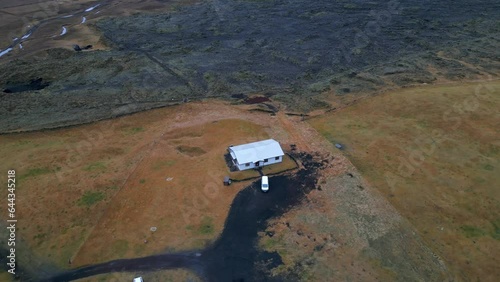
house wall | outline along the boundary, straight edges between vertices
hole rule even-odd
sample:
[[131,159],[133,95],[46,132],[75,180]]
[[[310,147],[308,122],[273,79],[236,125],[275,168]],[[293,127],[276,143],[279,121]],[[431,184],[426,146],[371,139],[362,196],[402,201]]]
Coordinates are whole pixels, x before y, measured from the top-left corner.
[[[277,160],[276,161],[275,157],[269,158],[267,162],[261,161],[259,163],[259,167],[260,167],[272,164],[279,163],[283,161],[283,156],[279,156],[279,159]],[[249,166],[244,165],[246,164],[241,164],[237,165],[239,170],[245,170],[252,169],[256,167],[254,163],[249,163]]]
[[250,163],[249,166],[245,166],[245,164],[239,164],[238,167],[239,170],[246,170],[255,168],[255,167],[254,163]]
[[276,163],[279,163],[283,161],[283,156],[278,156],[279,159],[277,161],[275,158],[271,158],[267,160],[269,161],[263,164],[265,165],[274,164]]

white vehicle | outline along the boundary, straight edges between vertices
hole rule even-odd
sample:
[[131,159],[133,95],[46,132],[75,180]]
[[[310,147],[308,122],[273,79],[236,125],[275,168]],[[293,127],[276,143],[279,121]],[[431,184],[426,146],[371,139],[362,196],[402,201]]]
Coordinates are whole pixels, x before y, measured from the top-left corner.
[[141,277],[136,277],[138,278],[134,278],[133,281],[134,282],[143,282],[143,278]]
[[269,189],[269,187],[268,176],[262,176],[261,183],[261,189],[263,192],[267,192]]

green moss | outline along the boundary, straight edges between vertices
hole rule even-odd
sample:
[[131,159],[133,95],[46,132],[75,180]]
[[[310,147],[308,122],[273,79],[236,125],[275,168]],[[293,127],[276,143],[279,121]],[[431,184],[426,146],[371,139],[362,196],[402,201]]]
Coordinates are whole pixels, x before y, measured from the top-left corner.
[[278,238],[267,238],[267,237],[263,240],[262,244],[262,248],[266,250],[271,251],[275,249],[275,248],[279,243],[279,242]]
[[123,257],[127,252],[129,248],[128,242],[124,240],[117,240],[112,243],[112,249],[114,254],[119,257]]
[[45,233],[40,233],[34,236],[33,237],[34,240],[43,241],[41,240],[45,239],[47,234]]
[[28,145],[32,143],[32,141],[22,140],[20,141],[18,141],[16,145],[19,146]]
[[199,235],[210,235],[214,233],[213,219],[211,217],[205,216],[199,225],[186,225],[185,229]]
[[88,191],[84,193],[84,194],[78,201],[78,205],[81,206],[85,206],[89,207],[104,199],[105,197],[105,195],[101,192],[92,192]]
[[208,235],[213,234],[214,231],[213,220],[211,217],[204,217],[201,224],[198,228],[198,233],[204,235]]
[[143,255],[145,252],[145,244],[136,244],[134,247],[134,254],[138,256]]
[[182,153],[191,156],[197,156],[202,155],[206,153],[202,148],[198,147],[184,146],[182,145],[177,147],[177,150]]
[[330,85],[329,81],[321,81],[310,84],[309,87],[310,91],[320,93],[326,91],[330,89]]
[[486,235],[486,232],[483,230],[477,227],[468,225],[464,225],[460,227],[460,228],[466,237],[470,238],[474,237],[478,237]]
[[487,164],[483,166],[484,169],[489,171],[493,171],[494,170],[494,166],[490,165],[491,164]]
[[497,222],[491,222],[493,226],[493,233],[492,231],[491,235],[495,240],[500,240],[500,220],[495,221]]
[[116,185],[111,185],[113,186],[109,186],[105,189],[117,190],[119,187]]
[[85,169],[82,170],[89,171],[97,171],[106,169],[106,165],[102,162],[97,162],[90,164],[83,168]]
[[47,168],[31,168],[33,169],[29,169],[26,173],[21,175],[19,178],[20,180],[25,179],[30,177],[34,177],[45,174],[52,173],[53,171]]
[[211,82],[215,80],[217,76],[212,72],[205,72],[203,75],[204,80],[208,82]]
[[127,135],[133,135],[144,131],[146,130],[142,127],[131,127],[133,128],[128,128],[123,131],[124,134]]
[[235,72],[231,74],[231,78],[232,78],[238,81],[244,81],[253,79],[254,80],[262,81],[267,77],[265,76],[267,75],[244,70],[246,71],[241,71]]
[[172,166],[177,162],[174,160],[167,160],[159,162],[158,162],[153,165],[152,168],[155,170],[159,170],[163,168]]

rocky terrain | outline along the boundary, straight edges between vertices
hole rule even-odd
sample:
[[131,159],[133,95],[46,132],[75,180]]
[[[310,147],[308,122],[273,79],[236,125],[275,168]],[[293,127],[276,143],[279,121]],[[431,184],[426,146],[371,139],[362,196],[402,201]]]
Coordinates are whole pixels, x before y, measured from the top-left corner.
[[[473,80],[487,75],[497,76],[499,68],[499,4],[494,1],[421,1],[417,3],[409,1],[305,1],[301,0],[263,1],[228,1],[216,0],[179,8],[175,12],[158,14],[142,13],[119,17],[107,17],[96,22],[94,27],[102,34],[102,40],[111,50],[107,51],[76,52],[69,49],[50,49],[31,57],[0,61],[0,82],[2,103],[0,107],[0,132],[24,131],[78,124],[186,101],[212,97],[229,98],[235,94],[263,92],[298,112],[330,107],[321,93],[353,97],[387,88],[452,80]],[[10,93],[9,88],[20,88],[40,79],[47,86],[42,89]]]

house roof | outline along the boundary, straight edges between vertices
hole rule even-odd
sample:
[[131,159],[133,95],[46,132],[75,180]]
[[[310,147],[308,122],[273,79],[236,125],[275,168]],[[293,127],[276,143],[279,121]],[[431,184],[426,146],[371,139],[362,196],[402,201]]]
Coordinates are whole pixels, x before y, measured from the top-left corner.
[[239,164],[241,164],[260,161],[271,158],[285,155],[279,143],[272,139],[268,139],[260,141],[231,147],[229,148],[236,158]]

